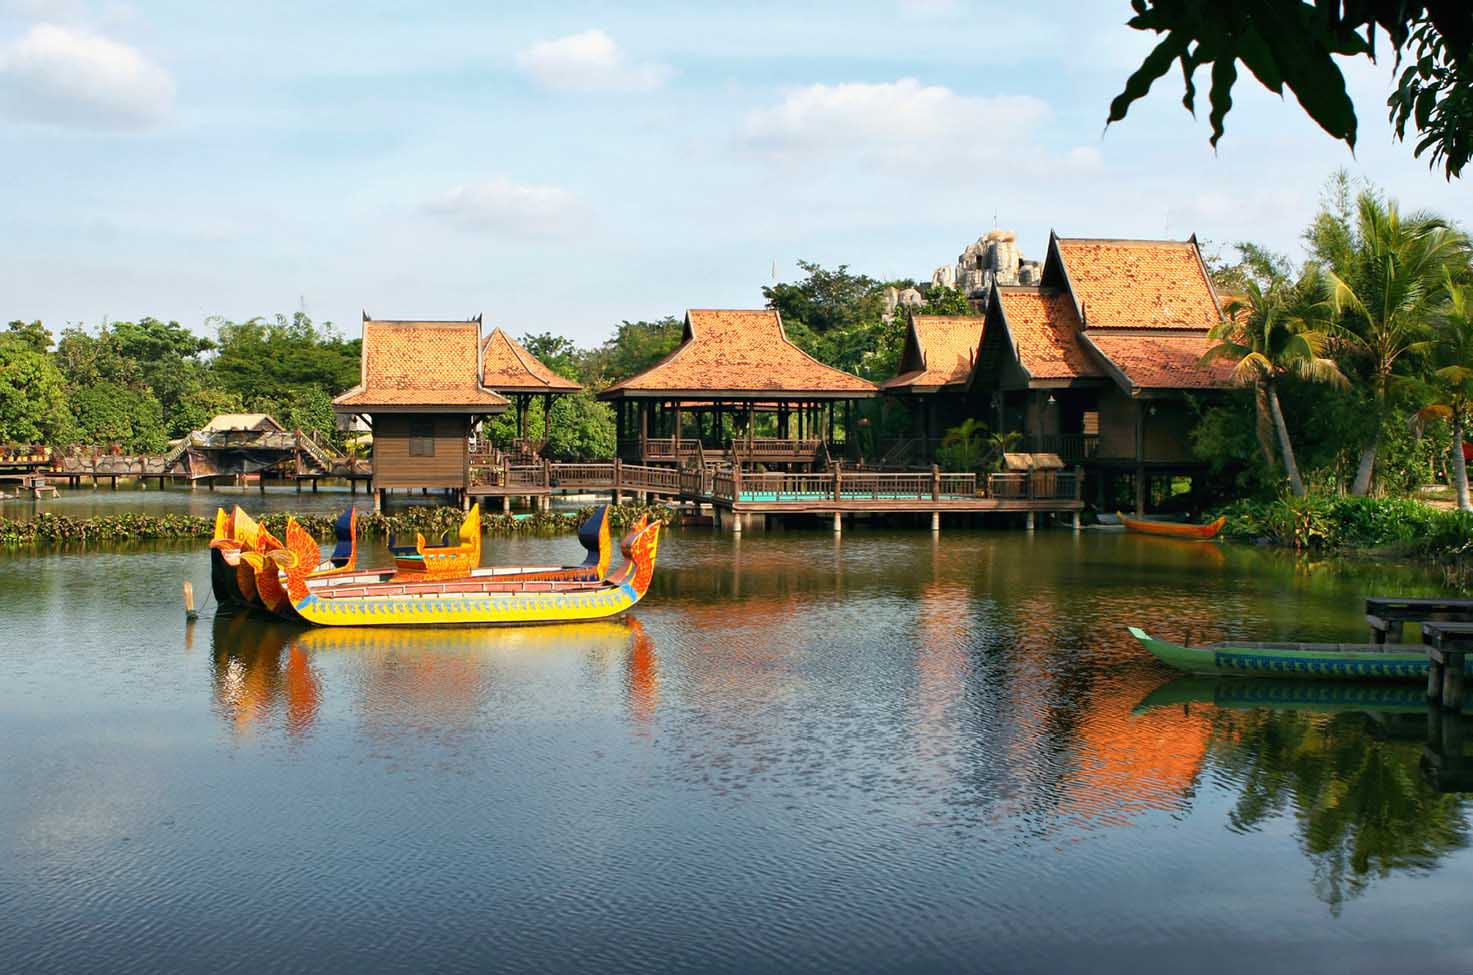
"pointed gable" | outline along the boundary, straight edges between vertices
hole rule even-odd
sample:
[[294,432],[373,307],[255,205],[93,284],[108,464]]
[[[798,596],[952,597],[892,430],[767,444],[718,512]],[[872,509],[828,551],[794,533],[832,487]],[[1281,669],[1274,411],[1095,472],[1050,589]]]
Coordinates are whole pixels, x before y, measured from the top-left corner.
[[604,390],[599,398],[675,395],[694,398],[717,394],[740,397],[756,394],[804,396],[819,398],[850,398],[874,396],[878,388],[869,381],[821,363],[798,348],[787,337],[776,309],[747,310],[693,309],[687,312],[682,345],[655,365]]
[[1079,337],[1081,326],[1073,301],[1067,292],[1051,288],[1024,286],[1001,286],[994,289],[990,319],[995,318],[1006,330],[1019,364],[1033,381],[1102,378],[1105,374],[1080,344]]
[[980,316],[927,316],[913,315],[910,319],[905,345],[896,376],[880,384],[881,389],[934,390],[949,386],[963,387],[969,382],[982,333],[984,319]]
[[1059,261],[1087,328],[1176,329],[1205,330],[1217,324],[1221,317],[1217,300],[1195,241],[1168,241],[1056,238],[1048,256]]
[[332,401],[337,412],[439,412],[491,414],[503,412],[509,402],[480,383],[480,321],[364,321],[360,383]]
[[571,393],[582,389],[581,385],[554,372],[503,331],[500,327],[495,327],[485,339],[481,351],[483,385],[502,394],[513,393]]

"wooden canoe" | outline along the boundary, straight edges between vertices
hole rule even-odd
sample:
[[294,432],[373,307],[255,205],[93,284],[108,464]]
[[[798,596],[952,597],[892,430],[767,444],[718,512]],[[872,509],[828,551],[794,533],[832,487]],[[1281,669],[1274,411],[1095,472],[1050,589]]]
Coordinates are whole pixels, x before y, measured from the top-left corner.
[[[1199,675],[1338,680],[1425,680],[1429,668],[1426,653],[1421,646],[1382,644],[1220,642],[1201,647],[1187,647],[1154,638],[1136,627],[1129,627],[1130,633],[1157,659],[1178,670]],[[1473,673],[1473,659],[1466,666]]]
[[625,547],[625,564],[606,578],[595,582],[554,582],[481,575],[419,581],[394,581],[313,589],[298,564],[302,560],[282,559],[293,608],[306,622],[326,626],[523,625],[587,621],[617,617],[629,611],[643,598],[653,577],[661,522],[655,521],[636,533]]
[[1192,539],[1213,539],[1225,524],[1226,516],[1221,516],[1206,525],[1196,525],[1132,518],[1117,512],[1117,516],[1125,527],[1131,531],[1168,537]]

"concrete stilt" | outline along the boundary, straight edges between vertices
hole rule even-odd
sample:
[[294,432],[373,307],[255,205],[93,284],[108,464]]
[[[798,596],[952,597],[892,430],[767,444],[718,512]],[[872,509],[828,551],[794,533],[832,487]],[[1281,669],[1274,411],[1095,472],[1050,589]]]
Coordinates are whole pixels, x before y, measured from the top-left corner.
[[731,517],[731,529],[733,533],[740,534],[743,529],[743,516],[740,512],[733,511]]
[[1075,533],[1079,533],[1082,530],[1081,517],[1080,513],[1076,511],[1072,515],[1072,529]]
[[501,499],[501,507],[502,513],[510,513],[511,509],[511,500],[510,495],[503,495]]
[[1026,531],[1031,533],[1035,531],[1035,513],[1031,511],[1026,513]]
[[832,524],[833,532],[836,534],[842,534],[842,514],[836,510],[833,514]]
[[931,531],[939,533],[941,527],[939,511],[933,511],[931,514]]

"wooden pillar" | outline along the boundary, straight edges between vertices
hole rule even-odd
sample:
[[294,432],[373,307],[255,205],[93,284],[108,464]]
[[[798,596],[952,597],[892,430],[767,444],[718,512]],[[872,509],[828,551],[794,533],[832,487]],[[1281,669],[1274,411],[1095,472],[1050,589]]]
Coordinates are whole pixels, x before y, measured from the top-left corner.
[[544,412],[544,444],[550,440],[551,426],[551,417],[550,412],[553,399],[552,394],[544,394],[542,399]]
[[1035,531],[1035,514],[1032,510],[1026,513],[1026,531],[1031,533]]
[[933,511],[931,514],[931,531],[934,533],[939,533],[940,529],[940,511]]
[[836,535],[842,533],[842,516],[841,512],[836,510],[833,514],[832,525],[832,530]]

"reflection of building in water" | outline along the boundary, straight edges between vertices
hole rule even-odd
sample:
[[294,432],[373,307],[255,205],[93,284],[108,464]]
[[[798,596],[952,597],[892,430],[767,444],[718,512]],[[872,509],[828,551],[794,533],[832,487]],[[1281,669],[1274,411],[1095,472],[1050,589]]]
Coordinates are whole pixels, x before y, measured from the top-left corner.
[[216,615],[212,629],[214,690],[217,706],[238,733],[245,733],[270,720],[273,713],[284,706],[288,734],[301,735],[310,729],[316,717],[320,698],[319,683],[306,654],[295,644],[296,629],[282,623],[242,614],[233,616]]
[[1133,715],[1132,709],[1157,678],[1147,672],[1142,681],[1113,683],[1094,694],[1077,719],[1072,767],[1064,778],[1061,811],[1098,825],[1123,824],[1146,811],[1180,809],[1192,792],[1207,753],[1213,730],[1210,716],[1201,708],[1164,708]]

